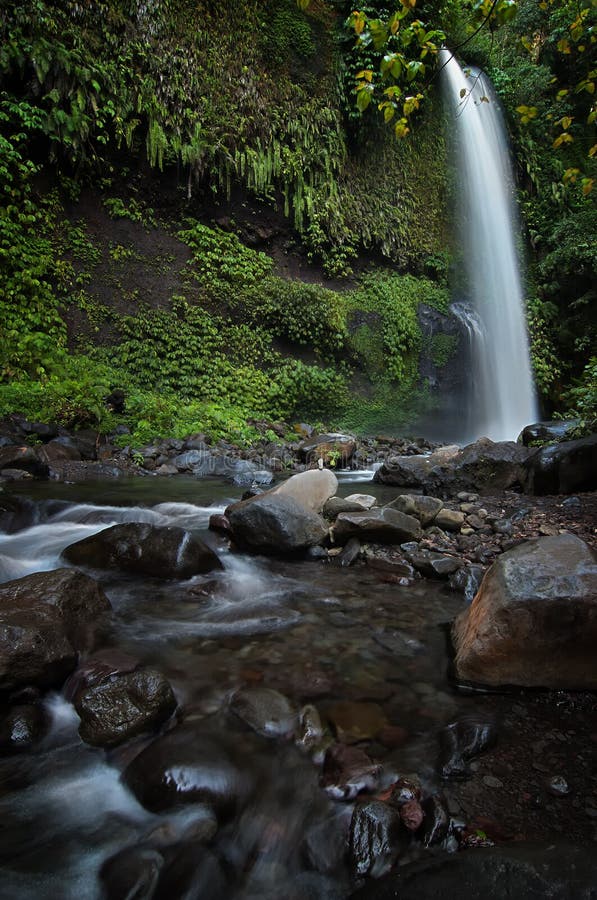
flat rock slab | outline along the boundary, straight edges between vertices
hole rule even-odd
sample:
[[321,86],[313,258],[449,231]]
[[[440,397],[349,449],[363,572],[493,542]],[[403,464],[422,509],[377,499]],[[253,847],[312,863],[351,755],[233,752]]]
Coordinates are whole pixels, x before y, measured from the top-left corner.
[[63,552],[64,559],[73,564],[98,569],[117,569],[137,574],[162,578],[184,578],[222,568],[219,558],[204,542],[184,529],[176,526],[155,526],[145,523],[125,523],[110,527],[96,534],[70,545]]
[[597,688],[597,561],[593,551],[579,538],[570,533],[531,540],[503,554],[488,571],[470,607],[455,620],[452,633],[456,654],[455,663],[459,679],[496,686],[503,685],[593,690]]
[[422,533],[419,520],[398,510],[386,507],[381,509],[375,509],[359,512],[345,512],[338,515],[334,527],[334,540],[339,543],[344,543],[354,536],[363,541],[370,541],[389,544],[397,544],[419,539]]

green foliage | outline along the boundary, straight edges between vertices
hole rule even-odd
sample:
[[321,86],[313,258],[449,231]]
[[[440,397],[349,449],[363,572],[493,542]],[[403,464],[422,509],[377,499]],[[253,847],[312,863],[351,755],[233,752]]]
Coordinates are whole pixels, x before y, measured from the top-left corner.
[[455,354],[458,346],[459,340],[457,336],[443,333],[434,334],[431,340],[430,351],[431,358],[434,364],[440,368],[446,366]]
[[189,220],[190,227],[178,232],[178,237],[192,249],[195,267],[193,271],[195,278],[216,291],[223,287],[228,290],[232,287],[252,285],[267,277],[273,270],[273,260],[264,253],[252,250],[244,245],[234,233],[207,226],[193,220]]
[[[381,272],[367,275],[362,278],[360,287],[353,293],[350,302],[353,322],[355,326],[350,341],[355,352],[360,353],[368,360],[369,370],[373,378],[373,365],[381,363],[383,367],[378,373],[378,378],[395,380],[401,383],[412,385],[416,382],[422,338],[417,316],[418,303],[425,303],[445,312],[450,298],[445,290],[427,279]],[[379,330],[359,324],[363,314],[374,314],[380,318]],[[366,339],[370,332],[373,339],[368,348]],[[383,351],[379,346],[379,333],[383,342]]]
[[568,415],[572,415],[581,419],[580,424],[576,430],[576,437],[597,432],[597,357],[592,356],[585,368],[581,376],[565,395]]
[[26,156],[25,147],[26,129],[35,130],[41,128],[41,117],[36,109],[24,102],[16,103],[4,93],[0,101],[0,188],[0,379],[26,373],[42,375],[50,361],[60,353],[66,338],[64,324],[59,315],[58,300],[52,286],[55,269],[51,243],[48,234],[50,226],[46,213],[36,202],[30,182],[38,169]]

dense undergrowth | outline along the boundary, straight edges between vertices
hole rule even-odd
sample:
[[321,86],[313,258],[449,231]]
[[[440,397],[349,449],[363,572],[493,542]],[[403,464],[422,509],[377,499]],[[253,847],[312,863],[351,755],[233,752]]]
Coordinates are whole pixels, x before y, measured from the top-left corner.
[[[397,142],[371,110],[359,117],[352,93],[356,70],[376,63],[374,52],[357,48],[345,23],[346,3],[312,0],[306,16],[293,0],[168,2],[142,5],[123,0],[2,3],[0,58],[0,416],[17,410],[33,418],[109,430],[125,422],[137,444],[160,434],[181,435],[198,431],[245,442],[256,436],[247,419],[307,420],[363,431],[400,427],[433,401],[417,373],[423,341],[416,311],[421,302],[446,312],[450,241],[445,224],[451,186],[447,180],[439,103],[431,86],[424,114],[407,141]],[[593,295],[595,213],[589,199],[575,188],[575,175],[562,184],[562,172],[577,151],[564,145],[565,163],[544,142],[536,119],[523,126],[515,110],[524,101],[550,111],[552,100],[541,66],[557,67],[554,54],[530,64],[518,41],[542,14],[535,0],[525,0],[519,31],[503,38],[498,55],[491,35],[481,33],[467,49],[489,69],[503,98],[523,165],[523,210],[534,255],[529,288],[529,309],[535,368],[540,387],[557,408],[571,407],[588,420],[594,413],[595,390]],[[244,223],[218,227],[211,218],[239,194],[271,208],[287,223],[287,243],[334,281],[333,288],[280,276],[272,255],[247,246]],[[77,211],[82,190],[102,200],[105,214],[132,229],[128,238],[99,233]],[[437,366],[449,365],[455,338],[437,334],[428,350]],[[126,391],[126,415],[116,419],[103,400],[115,387]],[[160,209],[151,207],[149,168],[164,175]],[[153,253],[140,252],[134,227],[153,235]],[[444,17],[456,36],[459,24],[458,4],[447,3]],[[561,114],[574,113],[575,97],[566,97]],[[363,270],[364,253],[378,261]],[[148,300],[148,278],[158,285]]]

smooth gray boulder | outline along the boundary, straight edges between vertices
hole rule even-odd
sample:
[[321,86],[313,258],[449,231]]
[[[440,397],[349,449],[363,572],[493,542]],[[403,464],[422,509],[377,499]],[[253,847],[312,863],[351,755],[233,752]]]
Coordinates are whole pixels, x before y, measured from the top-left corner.
[[175,526],[156,526],[145,523],[125,523],[110,527],[68,546],[63,552],[63,558],[72,564],[97,569],[117,569],[133,573],[161,578],[184,578],[222,568],[220,561],[214,552],[199,538],[182,528]]
[[460,679],[491,685],[514,685],[563,689],[597,690],[597,559],[595,553],[581,540],[570,533],[531,540],[503,554],[488,570],[470,607],[455,620],[452,631],[457,675]]

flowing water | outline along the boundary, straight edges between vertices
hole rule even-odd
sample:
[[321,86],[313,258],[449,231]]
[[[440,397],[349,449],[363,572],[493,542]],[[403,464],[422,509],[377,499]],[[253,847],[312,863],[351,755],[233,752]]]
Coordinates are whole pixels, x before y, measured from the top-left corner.
[[453,112],[451,119],[455,133],[454,143],[458,174],[462,255],[467,275],[468,289],[483,335],[483,345],[474,350],[471,374],[470,411],[471,432],[462,436],[466,440],[487,436],[494,440],[515,440],[524,426],[538,420],[538,411],[532,376],[525,320],[524,301],[516,242],[517,226],[512,198],[513,186],[505,129],[498,103],[487,78],[480,70],[462,69],[452,54],[444,48],[439,52],[446,93]]
[[[462,597],[441,585],[423,581],[404,587],[365,567],[346,569],[319,562],[286,562],[231,554],[221,540],[206,530],[210,513],[223,511],[232,488],[216,482],[180,478],[169,482],[139,479],[114,485],[72,485],[38,484],[17,488],[31,497],[31,523],[12,534],[0,534],[0,563],[3,580],[61,566],[60,553],[68,544],[116,523],[136,521],[183,525],[211,542],[223,560],[224,570],[180,582],[96,572],[115,610],[109,645],[159,669],[170,681],[183,711],[183,722],[204,723],[223,738],[232,733],[248,764],[261,771],[260,796],[212,839],[204,872],[196,858],[189,892],[174,892],[171,897],[212,897],[196,887],[211,877],[215,858],[231,879],[223,896],[230,898],[294,897],[299,883],[306,885],[303,897],[344,899],[352,887],[346,866],[328,861],[325,839],[320,851],[305,851],[306,834],[346,829],[352,804],[332,802],[319,787],[320,767],[288,742],[262,739],[256,749],[249,734],[226,712],[228,695],[242,685],[261,684],[278,689],[298,705],[313,702],[324,717],[336,702],[377,704],[390,725],[404,727],[407,740],[394,750],[368,737],[363,746],[383,763],[389,780],[398,772],[418,771],[433,784],[437,729],[454,715],[462,699],[449,691],[444,625],[462,608]],[[64,696],[54,693],[44,699],[49,726],[40,747],[0,761],[0,894],[4,900],[94,900],[102,895],[98,874],[102,862],[122,848],[136,845],[181,848],[209,814],[199,803],[157,815],[144,809],[120,780],[128,752],[94,749],[79,740],[77,715]],[[383,487],[355,484],[354,475],[341,487],[344,494]],[[94,491],[103,503],[91,502]]]

